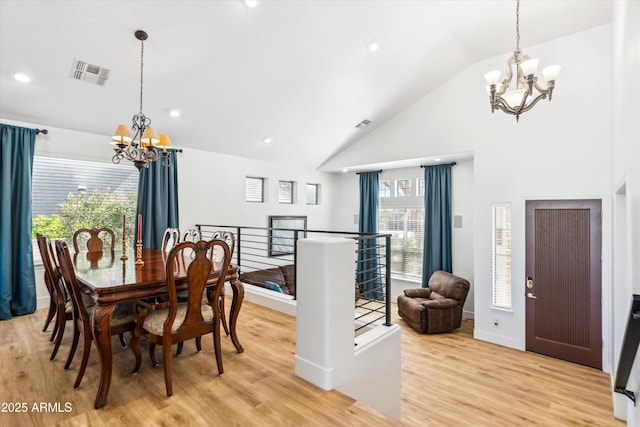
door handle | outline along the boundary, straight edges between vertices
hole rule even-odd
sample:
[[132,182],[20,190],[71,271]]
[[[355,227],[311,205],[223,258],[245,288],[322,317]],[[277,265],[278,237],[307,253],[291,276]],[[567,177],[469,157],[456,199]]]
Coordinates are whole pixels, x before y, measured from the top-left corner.
[[532,292],[529,292],[525,295],[528,297],[526,298],[537,299],[537,295],[536,297]]

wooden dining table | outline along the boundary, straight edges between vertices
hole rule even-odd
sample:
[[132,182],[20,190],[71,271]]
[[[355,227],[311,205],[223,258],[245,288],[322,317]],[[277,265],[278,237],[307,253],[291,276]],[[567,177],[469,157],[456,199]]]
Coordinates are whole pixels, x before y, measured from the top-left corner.
[[[111,381],[113,366],[113,354],[111,330],[111,318],[117,304],[126,301],[159,297],[167,294],[166,271],[166,253],[157,249],[142,249],[142,260],[145,264],[137,267],[134,250],[127,251],[128,260],[121,260],[122,251],[103,252],[100,256],[85,252],[74,254],[74,267],[81,290],[96,304],[91,312],[91,320],[93,327],[93,336],[98,347],[101,364],[101,377],[94,405],[96,409],[103,407],[106,403]],[[244,287],[238,279],[238,266],[230,265],[226,278],[230,284],[233,292],[229,323],[230,337],[237,351],[242,352],[243,348],[238,339],[236,329],[236,322],[244,297]],[[177,290],[186,289],[186,269],[190,260],[186,260],[181,266],[177,266],[176,283]],[[215,267],[211,274],[212,279],[219,277]]]

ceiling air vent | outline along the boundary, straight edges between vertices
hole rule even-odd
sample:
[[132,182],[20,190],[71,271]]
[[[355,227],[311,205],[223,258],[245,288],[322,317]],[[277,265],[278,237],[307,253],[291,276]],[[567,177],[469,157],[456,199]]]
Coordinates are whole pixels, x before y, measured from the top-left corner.
[[372,123],[370,120],[365,119],[356,125],[356,128],[363,129],[367,127]]
[[82,80],[102,86],[104,85],[109,76],[110,71],[108,69],[79,60],[74,60],[71,71],[70,78],[78,80]]

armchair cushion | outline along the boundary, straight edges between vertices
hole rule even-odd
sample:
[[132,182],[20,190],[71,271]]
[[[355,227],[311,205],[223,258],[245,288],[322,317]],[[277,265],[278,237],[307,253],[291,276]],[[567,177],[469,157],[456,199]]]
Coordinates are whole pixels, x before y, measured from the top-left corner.
[[406,296],[413,298],[417,297],[422,298],[429,298],[432,292],[433,291],[429,288],[417,288],[413,289],[406,289],[403,291]]

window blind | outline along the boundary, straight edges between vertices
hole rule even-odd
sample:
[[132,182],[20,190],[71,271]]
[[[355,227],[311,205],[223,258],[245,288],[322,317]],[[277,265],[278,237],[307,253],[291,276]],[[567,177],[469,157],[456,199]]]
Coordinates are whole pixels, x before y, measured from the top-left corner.
[[264,202],[264,178],[246,177],[245,186],[245,200],[248,202]]
[[420,279],[422,275],[422,270],[424,238],[424,209],[418,208],[385,208],[379,210],[379,229],[380,233],[388,233],[392,235],[391,240],[391,271],[393,275],[416,279]]
[[493,269],[493,306],[504,308],[511,308],[511,261],[511,206],[508,204],[498,204],[493,206],[493,249],[492,253]]

